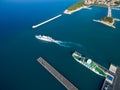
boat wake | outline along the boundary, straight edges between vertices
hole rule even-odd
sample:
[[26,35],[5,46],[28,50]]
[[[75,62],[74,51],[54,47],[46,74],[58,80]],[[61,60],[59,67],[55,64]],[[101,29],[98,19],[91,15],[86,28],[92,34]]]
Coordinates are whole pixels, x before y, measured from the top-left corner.
[[64,47],[69,47],[67,48],[71,47],[75,47],[73,46],[78,47],[79,47],[83,46],[77,43],[71,42],[62,41],[53,39],[52,37],[46,36],[42,35],[44,36],[40,35],[36,35],[35,37],[40,40],[43,41],[57,44],[58,45]]
[[75,46],[79,47],[83,46],[77,43],[71,42],[61,41],[57,41],[56,44],[60,45],[58,46],[69,47],[75,47],[73,46],[77,47]]

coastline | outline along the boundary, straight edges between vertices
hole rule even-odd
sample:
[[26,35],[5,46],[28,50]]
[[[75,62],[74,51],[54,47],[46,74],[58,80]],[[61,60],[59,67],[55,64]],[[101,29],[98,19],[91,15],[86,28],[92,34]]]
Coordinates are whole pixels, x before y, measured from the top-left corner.
[[115,22],[115,20],[113,20],[113,23],[109,23],[101,20],[95,20],[93,19],[94,22],[98,22],[108,26],[113,28],[117,28],[113,25]]
[[[74,10],[71,10],[71,11],[67,9],[63,11],[65,12],[62,13],[67,14],[71,14],[80,10],[84,8],[88,8],[89,6],[93,6],[106,8],[108,7],[105,5],[99,5],[93,4],[88,6],[83,6],[78,8]],[[118,6],[116,7],[120,7],[120,5]]]
[[88,8],[88,6],[84,6],[80,7],[74,10],[70,11],[67,9],[64,11],[64,14],[71,14],[80,10],[84,8]]

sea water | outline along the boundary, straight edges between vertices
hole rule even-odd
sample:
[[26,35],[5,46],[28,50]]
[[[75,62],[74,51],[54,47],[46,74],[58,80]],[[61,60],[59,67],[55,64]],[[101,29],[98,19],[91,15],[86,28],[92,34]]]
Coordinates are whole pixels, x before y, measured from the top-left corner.
[[[107,68],[109,67],[110,63],[120,66],[120,47],[119,49],[120,43],[120,22],[115,23],[116,28],[114,29],[101,24],[93,22],[93,19],[101,19],[107,15],[107,8],[95,7],[91,7],[91,10],[85,9],[72,14],[73,15],[66,15],[62,12],[72,4],[79,0],[45,0],[25,0],[27,1],[21,0],[2,0],[0,3],[0,90],[66,90],[66,88],[60,84],[57,80],[36,61],[37,58],[42,57],[47,61],[54,67],[70,81],[78,88],[81,90],[100,90],[101,86],[103,82],[104,78],[94,73],[77,62],[73,59],[71,55],[73,51],[77,51],[86,56],[92,59],[96,62]],[[74,45],[71,47],[62,47],[54,43],[51,43],[39,40],[35,38],[35,35],[44,35],[52,37],[56,40],[72,42],[77,43],[81,45],[80,47]],[[40,27],[33,29],[31,27],[36,24],[44,21],[59,14],[63,14],[60,18],[57,19],[51,22],[47,23]],[[112,16],[116,18],[120,18],[120,11],[116,10],[112,10]]]

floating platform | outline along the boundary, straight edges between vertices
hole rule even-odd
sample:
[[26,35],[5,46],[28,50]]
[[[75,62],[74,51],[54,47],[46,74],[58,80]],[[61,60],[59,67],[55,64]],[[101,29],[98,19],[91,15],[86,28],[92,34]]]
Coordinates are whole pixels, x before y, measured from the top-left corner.
[[69,81],[62,75],[54,68],[47,62],[42,58],[41,57],[36,60],[50,73],[63,85],[68,89],[66,90],[78,90],[78,88],[77,88]]
[[120,90],[120,67],[116,67],[115,65],[111,64],[109,69],[109,73],[114,76],[114,79],[112,83],[107,79],[105,79],[102,87],[101,90]]

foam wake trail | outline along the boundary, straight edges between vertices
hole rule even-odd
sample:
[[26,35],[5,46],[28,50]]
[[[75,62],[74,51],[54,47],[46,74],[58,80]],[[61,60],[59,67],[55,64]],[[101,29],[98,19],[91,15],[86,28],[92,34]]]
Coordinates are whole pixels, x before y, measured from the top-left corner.
[[60,14],[56,16],[45,21],[39,24],[31,26],[33,27],[31,28],[36,28],[40,26],[49,22],[62,16],[62,14]]
[[69,47],[80,47],[83,46],[77,43],[72,42],[60,41],[56,41],[56,44],[60,45],[58,46]]
[[69,47],[67,48],[71,47],[69,44],[62,41],[56,41],[55,43],[59,45],[60,46],[65,47]]

